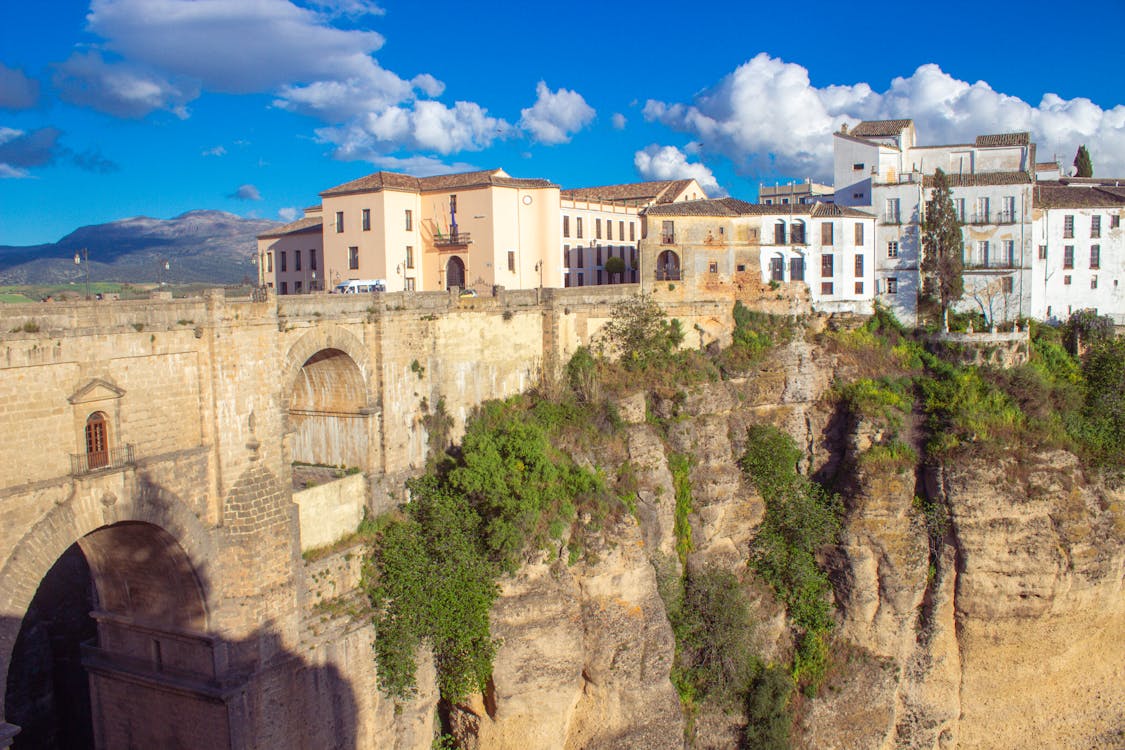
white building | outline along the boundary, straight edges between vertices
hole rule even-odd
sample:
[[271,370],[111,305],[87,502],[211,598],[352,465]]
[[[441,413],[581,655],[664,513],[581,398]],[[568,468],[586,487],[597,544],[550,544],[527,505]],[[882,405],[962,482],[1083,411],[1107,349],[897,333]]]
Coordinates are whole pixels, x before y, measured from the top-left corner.
[[[649,206],[707,198],[704,191],[695,179],[682,179],[590,187],[562,191],[560,213],[564,286],[586,286],[613,283],[636,283],[639,279],[638,249],[640,237],[639,211]],[[612,257],[619,257],[624,261],[625,271],[620,278],[612,278],[605,270],[605,262]]]
[[912,120],[863,121],[849,131],[846,127],[834,135],[834,169],[836,204],[868,208],[876,213],[876,289],[878,298],[908,324],[916,321],[919,286],[920,223],[925,201],[931,197],[935,170],[940,168],[948,175],[957,214],[964,225],[965,253],[965,296],[960,306],[965,309],[981,309],[990,320],[1001,322],[1032,314],[1031,294],[1032,232],[1032,186],[1036,170],[1035,149],[1028,132],[978,136],[973,143],[918,146]]

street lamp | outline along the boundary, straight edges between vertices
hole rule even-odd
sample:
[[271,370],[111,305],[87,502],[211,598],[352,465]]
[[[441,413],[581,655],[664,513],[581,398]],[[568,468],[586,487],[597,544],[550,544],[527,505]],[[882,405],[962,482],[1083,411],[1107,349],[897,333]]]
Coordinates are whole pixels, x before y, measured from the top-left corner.
[[88,260],[88,248],[84,247],[76,251],[74,257],[74,261],[75,265],[80,265],[85,264],[86,298],[88,301],[90,298],[89,261]]

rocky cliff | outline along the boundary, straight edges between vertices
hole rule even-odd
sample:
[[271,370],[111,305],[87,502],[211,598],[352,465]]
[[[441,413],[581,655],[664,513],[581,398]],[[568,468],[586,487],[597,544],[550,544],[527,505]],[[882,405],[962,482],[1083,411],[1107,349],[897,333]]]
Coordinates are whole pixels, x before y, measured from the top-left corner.
[[[841,417],[826,396],[841,367],[832,354],[803,340],[788,344],[747,377],[705,384],[669,396],[633,394],[617,404],[625,424],[626,458],[637,471],[636,515],[606,529],[596,556],[569,566],[565,546],[536,559],[507,581],[493,613],[493,634],[501,642],[489,691],[453,711],[455,733],[464,745],[485,748],[684,748],[685,720],[668,674],[677,649],[656,584],[662,567],[681,571],[675,548],[675,487],[669,461],[674,455],[691,455],[691,552],[684,558],[688,567],[717,566],[736,573],[747,589],[756,623],[753,638],[762,660],[785,662],[794,648],[784,609],[748,570],[750,543],[764,514],[763,500],[737,469],[748,425],[763,422],[782,428],[806,448],[805,471],[836,476],[846,507],[839,544],[821,554],[833,580],[837,620],[828,679],[815,698],[800,699],[793,743],[808,748],[1125,748],[1125,495],[1089,479],[1073,455],[1056,451],[1005,460],[973,460],[938,466],[865,467],[857,458],[871,441],[870,425]],[[741,717],[706,708],[686,721],[688,747],[736,747]]]

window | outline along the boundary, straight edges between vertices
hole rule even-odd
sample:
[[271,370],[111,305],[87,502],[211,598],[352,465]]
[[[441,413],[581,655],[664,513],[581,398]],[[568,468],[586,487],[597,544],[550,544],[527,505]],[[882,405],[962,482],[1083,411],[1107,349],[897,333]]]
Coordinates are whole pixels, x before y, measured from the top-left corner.
[[736,271],[740,273],[745,272],[746,268],[745,264],[737,264],[736,267]]
[[1071,285],[1072,281],[1072,276],[1070,275],[1064,275],[1063,280],[1064,285],[1068,285],[1067,286]]
[[562,260],[564,268],[569,268],[571,264],[569,259],[570,257],[570,245],[564,245],[563,252]]
[[[361,213],[361,227],[363,231],[370,231],[371,227],[370,214],[370,209],[364,208]],[[339,229],[336,231],[340,231]]]
[[860,192],[855,192],[857,193],[853,193],[853,199],[860,199],[860,200],[864,198],[864,193]]
[[344,231],[344,213],[341,211],[337,211],[335,214],[335,228],[337,233],[340,233]]
[[1006,265],[1010,267],[1015,265],[1015,244],[1014,240],[1004,240],[1002,244],[1003,250],[1003,260]]
[[831,254],[826,254],[821,257],[822,264],[821,277],[832,277],[834,269],[834,256]]
[[576,237],[579,239],[583,238],[583,230],[582,217],[576,217]]
[[273,253],[267,253],[267,272],[272,273],[274,269],[273,264]]
[[899,258],[899,243],[896,241],[889,241],[887,247],[887,258]]
[[790,281],[805,281],[804,258],[790,258]]
[[413,227],[412,210],[406,209],[404,212],[404,227],[406,231],[412,231]]
[[507,253],[507,263],[509,272],[515,272],[516,268],[515,251],[510,249]]
[[975,214],[973,218],[974,223],[990,223],[990,211],[989,198],[985,196],[981,196],[976,199],[975,206]]
[[570,227],[569,216],[565,215],[562,218],[562,231],[563,237],[570,238]]
[[674,243],[674,222],[670,220],[664,220],[662,223],[662,244],[670,244]]
[[783,221],[774,225],[774,244],[785,244],[786,240],[786,227]]
[[1120,224],[1120,215],[1115,214],[1110,216],[1110,228],[1119,228]]
[[295,250],[295,270],[298,271],[302,270],[302,259],[300,250]]
[[595,218],[595,239],[602,239],[602,220],[599,218]]
[[1015,206],[1015,196],[1004,196],[1002,199],[1002,206],[1000,220],[1001,223],[1009,223],[1014,222],[1016,217]]
[[309,264],[310,270],[317,271],[317,255],[315,249],[309,249],[308,253],[309,257]]
[[821,294],[826,296],[830,296],[834,294],[834,287],[832,282],[821,282]]
[[596,247],[596,253],[595,266],[599,266],[603,265],[602,247],[600,245]]
[[787,198],[783,198],[782,200],[782,204],[787,205],[789,204],[790,200]]
[[606,240],[613,240],[613,224],[612,220],[606,220]]
[[1092,245],[1090,249],[1090,269],[1100,269],[1100,245]]
[[349,269],[354,270],[359,268],[358,246],[350,246],[348,249],[348,257]]
[[977,263],[982,266],[988,266],[989,264],[990,242],[986,240],[977,241]]
[[625,221],[619,221],[618,239],[623,241],[625,238]]
[[864,283],[861,281],[857,281],[854,286],[856,295],[863,295],[864,291]]
[[1098,285],[1098,279],[1096,275],[1091,276],[1090,287],[1092,289],[1097,289]]
[[630,241],[635,241],[635,224],[633,221],[629,221],[629,237]]
[[897,224],[901,223],[900,204],[900,199],[896,198],[890,198],[885,200],[885,223],[892,224]]
[[886,293],[889,295],[897,295],[897,277],[888,277],[886,281]]
[[107,466],[109,462],[108,433],[104,412],[95,412],[88,417],[85,428],[85,437],[87,466],[87,470],[93,470]]
[[1039,260],[1047,261],[1047,254],[1047,245],[1039,245],[1038,256]]
[[821,245],[834,245],[833,224],[829,222],[826,222],[821,224]]
[[967,219],[965,211],[965,198],[957,198],[953,200],[955,215],[958,221],[964,223]]
[[853,171],[861,171],[865,169],[865,164],[863,163],[854,163],[853,166]]
[[1075,249],[1073,245],[1064,246],[1064,252],[1063,269],[1074,269],[1074,251]]
[[[584,268],[584,248],[578,245],[575,250],[577,261],[573,266],[579,268]],[[579,285],[581,285],[582,274],[579,274]]]
[[803,222],[797,221],[792,224],[790,235],[790,242],[793,244],[806,244],[805,231],[805,226]]
[[571,275],[568,270],[568,272],[564,273],[564,287],[571,287]]
[[287,282],[283,281],[280,284],[280,295],[288,295],[288,287]]
[[416,281],[414,277],[404,277],[404,290],[407,291],[411,291],[411,292],[416,290]]
[[584,285],[584,273],[580,271],[577,275],[577,282],[576,286],[580,287]]
[[412,246],[405,246],[405,267],[408,269],[412,269],[415,267],[414,260],[414,254]]
[[861,246],[864,242],[864,224],[857,222],[854,226],[854,245]]
[[279,261],[280,259],[280,272],[287,272],[287,251],[281,251]]
[[1074,238],[1074,215],[1064,215],[1064,238]]
[[299,280],[294,282],[294,294],[300,294],[302,290],[302,282]]
[[1003,294],[1011,294],[1013,291],[1013,277],[1009,276],[1006,276],[1001,278],[1001,290]]
[[1091,217],[1091,229],[1090,238],[1100,238],[1101,230],[1101,215],[1096,215]]
[[718,273],[718,263],[712,260],[709,264],[709,273],[714,274]]
[[862,278],[864,275],[864,255],[856,255],[854,261],[854,274],[856,278]]

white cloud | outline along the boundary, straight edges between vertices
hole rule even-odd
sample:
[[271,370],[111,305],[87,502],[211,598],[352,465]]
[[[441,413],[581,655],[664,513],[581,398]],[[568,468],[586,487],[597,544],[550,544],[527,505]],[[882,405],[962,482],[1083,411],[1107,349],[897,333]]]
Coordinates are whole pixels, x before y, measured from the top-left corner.
[[29,177],[30,175],[28,171],[24,169],[13,167],[10,165],[4,163],[0,163],[0,179],[20,179]]
[[537,84],[537,99],[532,107],[521,110],[520,126],[532,135],[534,139],[541,143],[551,145],[569,142],[572,135],[578,132],[592,121],[596,113],[576,91],[561,88],[552,92],[543,80]]
[[227,197],[245,201],[259,201],[263,199],[257,187],[251,184],[242,184],[239,188]]
[[310,0],[312,5],[322,9],[332,16],[343,16],[354,17],[368,15],[384,15],[385,11],[375,3],[370,0]]
[[995,91],[984,80],[971,83],[953,78],[933,64],[922,65],[908,77],[896,77],[885,91],[879,92],[866,83],[812,87],[806,68],[761,53],[685,104],[648,100],[643,110],[646,118],[698,138],[701,154],[726,156],[742,171],[770,171],[828,179],[831,173],[832,134],[844,122],[852,124],[861,119],[914,118],[921,143],[960,143],[982,134],[1028,129],[1038,143],[1040,160],[1057,152],[1068,165],[1079,143],[1087,143],[1094,159],[1096,174],[1125,173],[1125,105],[1104,109],[1085,98],[1066,100],[1048,92],[1035,107],[1018,98]]
[[297,219],[302,213],[297,207],[284,207],[278,210],[278,214],[281,219],[287,222],[291,222]]
[[634,156],[634,164],[638,173],[647,180],[696,179],[707,194],[713,197],[726,195],[726,191],[721,188],[710,169],[702,163],[689,163],[685,154],[679,149],[673,146],[661,146],[654,144],[641,151],[637,151]]
[[55,68],[54,83],[60,88],[60,97],[72,103],[90,107],[111,115],[128,118],[139,118],[159,109],[168,110],[182,119],[187,117],[186,104],[200,95],[198,85],[191,81],[181,79],[174,82],[160,73],[129,63],[107,63],[97,51],[84,54],[76,53]]
[[224,146],[220,145],[202,151],[202,155],[220,157],[226,155],[227,151]]
[[39,95],[39,82],[28,77],[19,69],[8,68],[0,62],[0,108],[13,109],[25,109],[35,106]]
[[626,127],[627,119],[622,113],[614,113],[612,116],[611,121],[614,128],[618,130],[622,130]]

